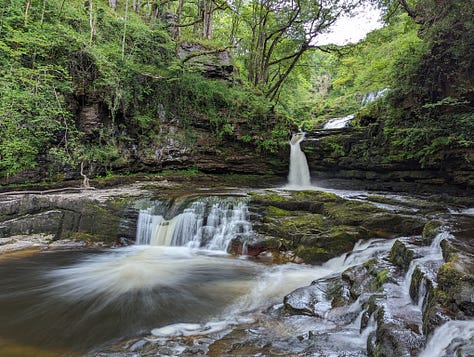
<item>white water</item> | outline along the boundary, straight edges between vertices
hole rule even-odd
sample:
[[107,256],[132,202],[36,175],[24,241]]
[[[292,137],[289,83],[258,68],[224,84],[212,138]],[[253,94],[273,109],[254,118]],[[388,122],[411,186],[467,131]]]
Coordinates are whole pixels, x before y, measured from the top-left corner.
[[[242,199],[213,197],[192,202],[180,213],[170,219],[164,219],[165,212],[156,212],[156,206],[140,210],[138,220],[136,241],[138,245],[181,246],[221,251],[227,251],[228,246],[232,239],[238,236],[247,237],[252,231],[252,226],[248,219],[248,209],[246,203]],[[158,202],[158,211],[162,210],[163,205]]]
[[288,179],[288,188],[297,189],[303,189],[311,187],[311,181],[309,169],[306,157],[301,149],[300,144],[304,139],[306,133],[298,133],[294,134],[290,142],[291,147],[290,158],[290,165]]
[[352,114],[342,117],[334,118],[328,121],[323,127],[323,129],[335,129],[344,128],[348,126],[350,122],[354,117],[356,115]]
[[[436,357],[465,356],[472,356],[471,352],[474,352],[474,321],[472,320],[465,321],[461,320],[454,321],[449,321],[437,328],[429,340],[424,350],[419,355],[419,357]],[[448,351],[449,347],[453,350]],[[463,351],[464,349],[468,349],[468,351]]]
[[384,88],[384,89],[373,92],[370,92],[366,94],[363,98],[361,102],[362,105],[365,105],[371,103],[385,95],[389,90],[388,88]]
[[[371,258],[388,252],[393,244],[393,240],[372,240],[357,243],[352,251],[330,260],[320,266],[314,266],[290,263],[276,266],[261,266],[261,273],[247,285],[245,290],[242,284],[240,297],[226,308],[223,314],[215,319],[202,324],[180,323],[153,329],[152,334],[158,337],[185,336],[207,334],[214,324],[223,330],[246,319],[250,322],[259,317],[252,317],[273,304],[275,309],[279,308],[284,296],[298,288],[309,284],[313,281],[340,273],[349,267],[360,264]],[[344,327],[337,323],[337,315],[332,322],[331,317],[325,320],[314,318],[306,318],[300,316],[296,320],[291,317],[287,320],[282,318],[278,320],[278,328],[283,335],[274,337],[286,338],[300,334],[307,334],[310,329],[317,329],[321,333],[327,333],[334,349],[340,339],[344,339],[344,343],[337,347],[342,351],[346,348],[364,350],[368,333],[373,330],[375,326],[370,326],[360,333],[360,320],[355,316],[355,321]],[[362,310],[361,302],[357,301],[348,307],[348,311],[356,314]],[[268,327],[270,335],[277,332],[272,328]],[[268,326],[276,322],[269,321]]]
[[[447,232],[442,232],[437,234],[429,247],[422,247],[421,250],[422,256],[418,258],[412,260],[405,276],[404,282],[405,290],[406,294],[409,295],[410,286],[413,273],[416,267],[420,266],[435,265],[438,269],[443,261],[442,253],[440,243],[445,239],[449,239],[453,236]],[[420,290],[420,295],[419,299],[417,303],[418,305],[422,304],[424,298]]]
[[[323,129],[337,129],[344,128],[348,127],[350,122],[355,116],[355,114],[350,114],[343,117],[339,117],[331,119],[323,126]],[[375,101],[383,96],[388,92],[388,88],[386,88],[381,90],[367,93],[362,99],[361,102],[362,106],[364,106]]]

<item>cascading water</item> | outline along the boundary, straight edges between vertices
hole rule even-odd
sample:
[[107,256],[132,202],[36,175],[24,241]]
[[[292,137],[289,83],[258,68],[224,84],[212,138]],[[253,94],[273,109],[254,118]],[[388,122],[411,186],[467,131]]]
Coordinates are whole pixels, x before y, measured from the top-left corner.
[[182,212],[169,219],[166,219],[166,206],[159,202],[153,207],[140,210],[137,228],[136,245],[184,246],[194,248],[202,248],[211,250],[226,251],[230,241],[238,236],[247,237],[252,233],[252,227],[248,217],[248,210],[245,200],[241,198],[231,198],[211,197],[196,200],[187,205]]
[[[405,275],[388,261],[388,256],[394,240],[368,240],[357,243],[351,251],[317,266],[302,264],[263,264],[257,259],[235,259],[223,254],[232,238],[253,235],[245,197],[214,197],[137,203],[142,209],[139,214],[136,245],[110,249],[89,249],[82,251],[48,251],[23,259],[13,259],[0,265],[0,317],[0,355],[8,356],[1,344],[13,342],[12,351],[17,347],[15,343],[39,348],[25,355],[102,355],[101,349],[109,348],[128,354],[140,355],[142,350],[157,355],[224,355],[227,350],[214,350],[224,345],[233,354],[348,356],[366,356],[375,336],[395,331],[394,337],[407,337],[404,353],[387,355],[414,355],[409,351],[423,351],[421,356],[451,356],[460,351],[471,356],[474,329],[472,321],[449,321],[439,327],[430,339],[422,334],[422,313],[425,293],[421,285],[418,291],[419,298],[411,298],[408,293],[410,274],[416,266],[424,273],[436,272],[442,257],[439,241],[455,237],[445,232],[438,235],[430,248],[416,245],[420,238],[400,237],[416,253],[413,268]],[[368,290],[357,297],[347,295],[346,279],[349,267],[383,268],[368,272],[376,282],[387,272],[395,274],[374,293]],[[286,310],[284,298],[302,287],[314,293],[315,299],[304,304],[312,314],[293,314]],[[375,308],[383,307],[369,316],[368,302],[373,302]],[[337,301],[333,299],[331,287],[339,287]],[[304,134],[298,134],[291,143],[299,145]],[[134,338],[118,347],[115,341]],[[456,214],[471,215],[472,208]],[[355,290],[361,280],[354,274]],[[242,239],[244,251],[246,239]]]
[[301,149],[300,144],[305,138],[305,133],[298,133],[294,134],[290,142],[291,147],[290,158],[290,165],[288,179],[288,187],[297,189],[302,188],[307,188],[311,186],[311,181],[309,169],[306,157]]
[[328,121],[323,127],[323,129],[327,130],[328,129],[338,129],[347,127],[352,119],[353,119],[355,115],[351,114],[343,117],[334,118]]
[[[355,116],[355,114],[350,114],[343,117],[339,117],[331,119],[323,126],[323,130],[332,129],[339,129],[348,127],[350,122]],[[370,92],[365,95],[364,96],[361,101],[361,105],[362,107],[370,103],[371,103],[385,95],[388,91],[388,88],[386,88],[381,90],[373,92]]]

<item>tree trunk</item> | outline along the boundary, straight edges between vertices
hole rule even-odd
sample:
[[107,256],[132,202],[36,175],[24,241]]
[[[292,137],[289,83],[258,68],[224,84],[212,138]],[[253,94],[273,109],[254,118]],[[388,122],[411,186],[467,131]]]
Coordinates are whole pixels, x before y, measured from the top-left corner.
[[26,28],[28,21],[29,11],[31,4],[31,0],[27,0],[27,2],[25,10],[24,19],[24,24]]
[[127,23],[128,13],[129,0],[126,0],[125,14],[124,23],[123,35],[122,42],[122,58],[121,56],[122,61],[124,61],[125,51],[126,33],[126,27]]
[[89,178],[84,173],[84,161],[85,160],[81,161],[80,172],[80,174],[83,178],[83,182],[82,187],[88,189],[90,188]]
[[89,15],[90,33],[90,43],[92,43],[94,35],[95,29],[95,24],[93,12],[93,0],[89,0]]
[[212,0],[205,0],[203,10],[204,10],[203,15],[203,28],[202,37],[205,39],[211,40],[212,38],[212,24],[213,10],[214,4]]
[[[181,23],[182,17],[182,13],[184,4],[184,0],[178,0],[178,5],[176,13],[176,23],[179,24]],[[173,33],[173,38],[178,42],[181,37],[181,27],[177,26],[176,26]]]
[[197,0],[197,12],[194,26],[193,30],[194,34],[198,36],[200,31],[200,22],[202,21],[204,14],[203,16],[204,11],[203,8],[205,0]]
[[43,3],[41,16],[40,25],[43,26],[45,13],[46,5],[46,0],[43,0]]
[[118,0],[109,0],[109,6],[115,11],[117,8],[117,4]]

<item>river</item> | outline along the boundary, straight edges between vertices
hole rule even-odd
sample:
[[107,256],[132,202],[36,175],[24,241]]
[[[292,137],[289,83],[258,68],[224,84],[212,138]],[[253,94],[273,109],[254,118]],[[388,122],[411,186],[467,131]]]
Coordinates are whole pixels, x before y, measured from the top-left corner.
[[[252,234],[252,215],[248,212],[248,197],[240,190],[238,195],[224,196],[202,195],[180,201],[179,208],[166,201],[148,200],[140,201],[135,245],[118,248],[46,251],[23,258],[3,260],[0,264],[0,355],[10,356],[23,355],[41,356],[124,355],[137,352],[141,355],[236,354],[343,356],[368,356],[368,341],[375,336],[376,324],[373,316],[368,319],[368,302],[373,294],[364,294],[337,307],[330,298],[326,289],[350,267],[357,267],[377,258],[384,265],[395,239],[370,239],[358,242],[353,250],[320,265],[286,263],[278,264],[245,256],[233,256],[227,253],[228,243],[238,235],[241,239]],[[383,304],[394,319],[405,320],[422,328],[423,294],[416,302],[409,297],[411,271],[387,283],[379,293],[385,295]],[[442,231],[430,247],[415,248],[419,256],[414,263],[437,270],[442,261],[439,244],[442,239],[454,239],[449,231]],[[467,320],[457,325],[453,320],[451,330],[467,334],[467,342],[461,343],[464,349],[472,347],[473,320]],[[355,200],[364,200],[368,192],[325,189]],[[472,222],[469,208],[462,211],[451,209],[450,219]],[[427,341],[420,331],[411,356],[420,353]],[[430,340],[427,348],[434,350],[441,356],[452,343],[446,341],[441,347]],[[288,313],[288,305],[298,309],[301,304],[303,313]]]

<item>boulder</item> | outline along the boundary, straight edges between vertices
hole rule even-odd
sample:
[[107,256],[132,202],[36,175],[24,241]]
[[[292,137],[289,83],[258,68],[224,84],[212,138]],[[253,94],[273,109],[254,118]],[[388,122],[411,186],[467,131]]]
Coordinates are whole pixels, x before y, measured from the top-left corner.
[[232,63],[232,58],[229,51],[222,49],[212,48],[198,43],[182,42],[177,49],[177,55],[179,59],[190,64],[200,70],[205,77],[229,80],[233,80],[234,67]]

